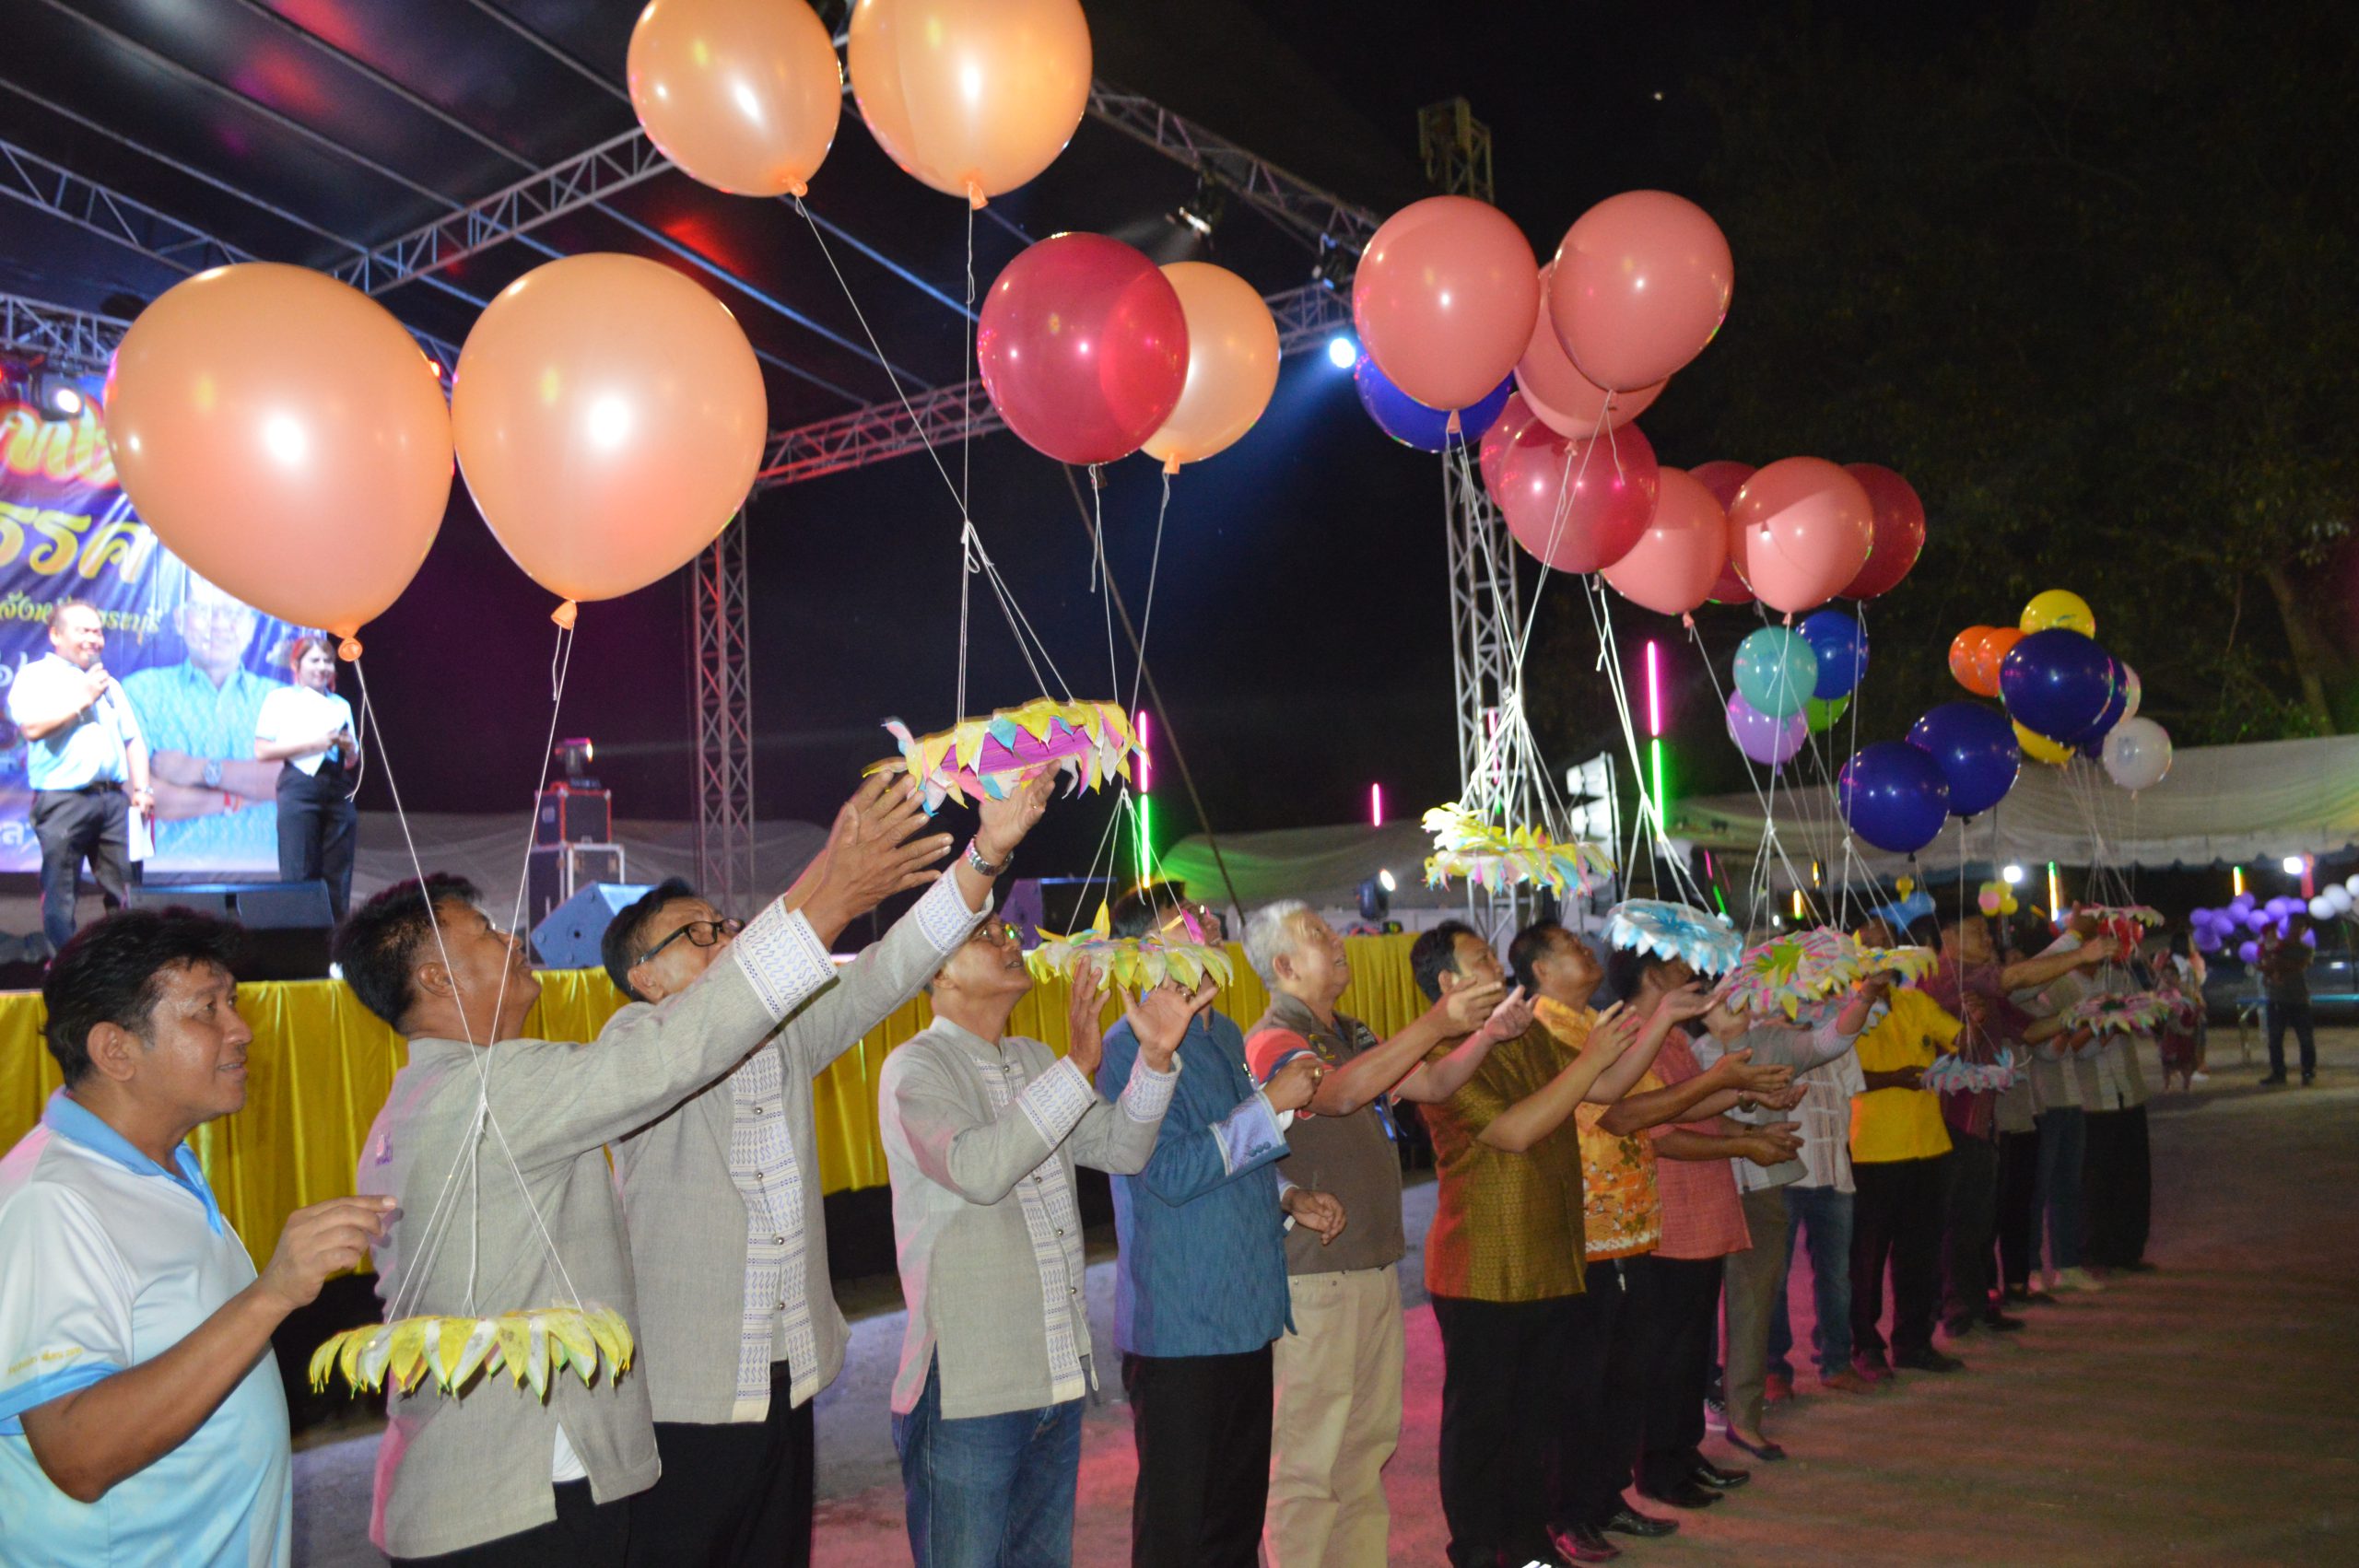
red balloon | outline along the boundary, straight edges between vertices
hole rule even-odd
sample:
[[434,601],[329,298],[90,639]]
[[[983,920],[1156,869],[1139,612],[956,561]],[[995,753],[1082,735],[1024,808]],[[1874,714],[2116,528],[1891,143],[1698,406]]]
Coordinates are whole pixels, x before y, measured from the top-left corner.
[[1535,420],[1506,444],[1497,463],[1500,483],[1491,492],[1520,545],[1556,570],[1587,574],[1624,558],[1643,536],[1657,504],[1658,464],[1650,445],[1634,425],[1583,441],[1568,441]]
[[1168,419],[1184,387],[1189,354],[1184,313],[1177,291],[1149,259],[1133,248],[1100,235],[1068,232],[1034,243],[1014,259],[992,284],[980,311],[976,344],[980,377],[990,399],[1013,431],[1035,449],[1066,462],[1087,464],[1114,461],[1135,451]]
[[1731,558],[1756,596],[1771,608],[1790,614],[1814,609],[1852,580],[1868,557],[1872,540],[1872,509],[1863,486],[1840,467],[1821,458],[1797,457],[1781,460],[1760,470],[1744,483],[1730,509]]
[[1559,244],[1548,309],[1554,329],[1574,364],[1594,383],[1630,392],[1661,381],[1695,358],[1709,342],[1725,318],[1732,290],[1733,264],[1727,240],[1716,223],[1696,204],[1668,193],[1639,190],[1607,198],[1578,218]]
[[1663,382],[1627,392],[1610,392],[1586,378],[1567,356],[1554,331],[1545,303],[1551,267],[1540,269],[1543,303],[1533,322],[1527,347],[1514,372],[1518,389],[1534,415],[1558,435],[1583,439],[1604,429],[1619,427],[1646,410],[1663,391]]
[[1511,219],[1487,204],[1464,196],[1443,195],[1414,202],[1389,217],[1370,240],[1356,273],[1353,301],[1355,322],[1365,347],[1385,376],[1408,396],[1435,409],[1459,409],[1477,404],[1507,377],[1523,353],[1541,304],[1536,263],[1529,242]]
[[1605,580],[1625,597],[1640,605],[1668,614],[1686,614],[1706,601],[1727,565],[1726,513],[1708,489],[1686,472],[1666,467],[1659,470],[1659,491],[1653,516],[1639,542],[1624,557],[1602,568]]
[[1841,591],[1841,596],[1860,601],[1878,597],[1895,588],[1914,566],[1922,549],[1926,533],[1926,516],[1922,502],[1907,480],[1892,469],[1872,463],[1851,463],[1844,466],[1868,494],[1872,509],[1873,542],[1869,559],[1848,585]]
[[[1725,511],[1744,482],[1756,471],[1752,465],[1728,460],[1717,460],[1697,465],[1689,471],[1690,476],[1704,486]],[[1742,576],[1736,560],[1724,546],[1724,564],[1708,596],[1712,602],[1726,604],[1743,604],[1754,602],[1755,595]]]
[[1485,490],[1495,497],[1499,495],[1504,482],[1500,474],[1500,465],[1510,443],[1527,428],[1538,423],[1536,414],[1520,392],[1511,392],[1499,414],[1480,439],[1477,448],[1477,460]]

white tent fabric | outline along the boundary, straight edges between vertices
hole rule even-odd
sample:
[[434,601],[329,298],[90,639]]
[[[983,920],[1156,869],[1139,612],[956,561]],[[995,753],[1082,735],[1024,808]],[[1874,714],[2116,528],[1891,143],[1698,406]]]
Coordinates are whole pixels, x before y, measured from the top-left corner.
[[[2134,798],[2113,784],[2092,759],[2075,759],[2067,770],[2026,760],[2014,788],[1997,808],[1966,825],[1952,818],[1937,839],[1917,853],[1918,863],[1944,869],[1959,862],[2087,865],[2099,857],[2111,867],[2189,868],[2266,861],[2292,855],[2334,856],[2359,845],[2359,735],[2178,750],[2169,776]],[[1806,874],[1810,856],[1840,861],[1843,837],[1831,787],[1779,785],[1774,809],[1786,855]],[[1672,829],[1708,849],[1749,852],[1761,846],[1765,801],[1751,793],[1673,802]],[[1884,879],[1907,872],[1909,858],[1874,850],[1853,839],[1853,852],[1871,874]]]

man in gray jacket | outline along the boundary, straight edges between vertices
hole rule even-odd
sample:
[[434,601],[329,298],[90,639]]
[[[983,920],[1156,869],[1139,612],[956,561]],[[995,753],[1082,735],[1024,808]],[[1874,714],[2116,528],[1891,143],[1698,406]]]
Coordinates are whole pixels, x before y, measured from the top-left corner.
[[1082,1227],[1073,1188],[1076,1164],[1129,1176],[1145,1167],[1179,1076],[1172,1059],[1191,1023],[1213,1000],[1208,980],[1191,994],[1166,985],[1142,995],[1127,1012],[1140,1054],[1117,1104],[1099,1098],[1092,1084],[1102,1053],[1099,982],[1086,967],[1071,985],[1066,1057],[1006,1029],[1033,984],[1013,929],[990,921],[948,959],[930,989],[936,1023],[888,1056],[880,1079],[879,1120],[890,1180],[908,1328],[891,1399],[915,1568],[1062,1568],[1070,1562],[1084,1396],[1095,1380],[1083,1287]]
[[[777,902],[749,924],[700,980],[661,1004],[616,1020],[586,1047],[519,1037],[539,989],[522,939],[493,927],[465,881],[443,875],[395,885],[356,910],[337,933],[336,958],[361,1001],[409,1040],[409,1055],[362,1147],[357,1190],[400,1199],[396,1223],[374,1252],[388,1316],[489,1314],[544,1306],[606,1306],[635,1325],[640,1317],[620,1209],[604,1148],[734,1070],[779,1024],[835,979],[827,943],[885,896],[928,882],[950,838],[930,834],[906,780],[866,785],[838,817],[822,872],[799,911]],[[372,1540],[396,1562],[425,1558],[453,1565],[606,1565],[623,1562],[631,1498],[659,1474],[647,1380],[634,1371],[610,1382],[552,1377],[546,1400],[500,1378],[479,1376],[449,1396],[428,1383],[392,1395],[376,1468]]]
[[[800,1568],[810,1561],[815,1460],[812,1400],[842,1369],[847,1328],[830,1291],[812,1081],[927,982],[992,907],[992,884],[1046,806],[1053,775],[1004,799],[979,803],[980,826],[968,850],[888,931],[840,971],[837,983],[793,1015],[736,1071],[613,1147],[639,1297],[638,1348],[652,1407],[663,1476],[634,1502],[630,1562],[687,1568]],[[693,986],[729,948],[739,927],[677,880],[658,887],[613,919],[602,942],[606,971],[633,1003],[616,1016],[628,1020]],[[798,906],[823,860],[785,898]]]

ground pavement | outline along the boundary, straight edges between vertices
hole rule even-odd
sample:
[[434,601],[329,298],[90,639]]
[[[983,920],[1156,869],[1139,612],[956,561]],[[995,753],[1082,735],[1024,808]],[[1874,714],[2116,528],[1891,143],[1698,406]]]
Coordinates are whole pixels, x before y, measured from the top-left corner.
[[[2318,1088],[2261,1090],[2258,1069],[2223,1061],[2203,1088],[2158,1099],[2153,1112],[2155,1273],[2123,1280],[2105,1294],[2030,1310],[2031,1328],[2003,1340],[1978,1334],[1955,1348],[1969,1370],[1949,1376],[1905,1374],[1898,1390],[1870,1398],[1813,1394],[1772,1410],[1766,1425],[1791,1457],[1755,1469],[1755,1482],[1663,1541],[1629,1543],[1623,1562],[1672,1568],[1692,1564],[2359,1564],[2359,1416],[2348,1393],[2359,1320],[2359,1231],[2347,1217],[2359,1193],[2359,1031],[2330,1030]],[[909,1562],[885,1400],[903,1324],[897,1309],[860,1319],[843,1377],[821,1398],[818,1562],[863,1567]],[[1394,1514],[1391,1564],[1441,1564],[1445,1539],[1434,1480],[1441,1363],[1432,1316],[1413,1288],[1402,1444],[1386,1476]],[[372,1436],[313,1445],[297,1457],[298,1563],[337,1568],[382,1562],[365,1542]],[[1118,1378],[1110,1375],[1086,1429],[1074,1561],[1086,1568],[1126,1562],[1133,1457]],[[1094,1335],[1109,1346],[1110,1267],[1088,1270]],[[1430,1185],[1409,1192],[1409,1232],[1420,1241],[1433,1203]],[[1809,1301],[1793,1297],[1797,1338],[1808,1343]],[[1721,1463],[1747,1462],[1714,1439],[1707,1448]]]

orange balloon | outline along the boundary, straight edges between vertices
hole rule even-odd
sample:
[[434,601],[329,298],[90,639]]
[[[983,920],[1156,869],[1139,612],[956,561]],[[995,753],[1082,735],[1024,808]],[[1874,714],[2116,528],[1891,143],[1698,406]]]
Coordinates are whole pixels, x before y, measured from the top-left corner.
[[1977,661],[1982,638],[1992,629],[1982,625],[1966,628],[1956,635],[1949,648],[1948,665],[1951,673],[1961,686],[1978,695],[1996,695],[1986,691],[1978,684]]
[[1995,626],[1987,628],[1978,645],[1977,673],[1983,683],[1978,688],[1981,696],[2000,696],[2001,686],[2001,672],[2006,654],[2026,635],[2014,626]]
[[1221,452],[1244,436],[1261,416],[1274,392],[1280,363],[1280,339],[1273,315],[1252,287],[1233,272],[1211,263],[1186,262],[1168,264],[1159,269],[1179,296],[1187,327],[1188,362],[1180,401],[1159,429],[1144,443],[1143,450],[1165,463],[1167,474]]
[[650,0],[634,28],[628,54],[628,83],[632,104],[650,138],[665,157],[699,181],[730,193],[766,197],[805,194],[808,181],[827,155],[839,122],[842,77],[827,29],[803,0]]
[[1541,301],[1524,355],[1513,369],[1519,391],[1540,421],[1567,439],[1584,439],[1625,423],[1649,408],[1668,383],[1662,380],[1627,392],[1612,392],[1590,380],[1569,359],[1556,335],[1549,313],[1547,288],[1554,263],[1540,268]]
[[1087,105],[1093,68],[1092,41],[1078,0],[859,0],[851,12],[848,51],[849,75],[861,113],[879,145],[903,170],[934,189],[967,197],[973,205],[1030,181],[1053,161],[1071,139]]
[[105,427],[122,485],[145,523],[194,570],[266,614],[348,636],[391,605],[415,576],[438,533],[451,487],[452,436],[436,368],[388,310],[346,285],[302,267],[253,262],[207,270],[176,285],[144,310],[117,349],[104,392]]
[[762,459],[767,425],[766,391],[755,354],[728,309],[694,282],[667,267],[635,256],[592,253],[558,259],[524,275],[493,298],[468,336],[456,372],[451,412],[461,471],[487,526],[528,576],[569,601],[615,598],[663,578],[706,549],[743,503]]

